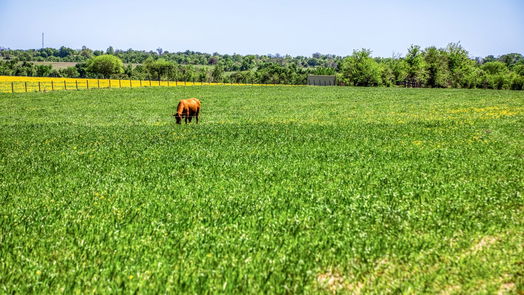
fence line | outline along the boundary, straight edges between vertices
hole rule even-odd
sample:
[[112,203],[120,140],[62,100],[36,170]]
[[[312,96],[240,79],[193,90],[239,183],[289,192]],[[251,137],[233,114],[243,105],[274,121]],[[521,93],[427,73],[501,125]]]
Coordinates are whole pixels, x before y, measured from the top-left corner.
[[180,81],[165,81],[143,80],[100,79],[87,79],[40,77],[4,76],[0,76],[0,93],[44,92],[62,90],[78,90],[121,88],[157,87],[203,86],[221,86],[225,85],[230,86],[295,86],[297,85],[277,84],[265,84],[243,83],[220,83],[202,82]]

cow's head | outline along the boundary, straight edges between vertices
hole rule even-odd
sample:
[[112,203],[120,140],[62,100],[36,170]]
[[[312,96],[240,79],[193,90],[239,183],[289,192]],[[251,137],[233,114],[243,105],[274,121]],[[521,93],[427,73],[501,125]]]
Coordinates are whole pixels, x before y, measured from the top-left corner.
[[181,124],[181,115],[177,113],[173,114],[173,115],[176,119],[176,123],[179,124]]

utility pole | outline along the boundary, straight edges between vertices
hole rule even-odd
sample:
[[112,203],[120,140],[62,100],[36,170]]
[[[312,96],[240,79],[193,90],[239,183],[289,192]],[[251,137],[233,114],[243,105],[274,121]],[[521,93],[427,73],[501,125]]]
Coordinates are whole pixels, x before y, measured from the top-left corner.
[[44,32],[42,32],[42,50],[44,47]]

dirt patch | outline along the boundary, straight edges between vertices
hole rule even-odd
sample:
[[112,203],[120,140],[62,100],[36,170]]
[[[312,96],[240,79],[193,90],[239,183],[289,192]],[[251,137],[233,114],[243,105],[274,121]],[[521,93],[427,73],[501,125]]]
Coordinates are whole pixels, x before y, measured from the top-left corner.
[[468,249],[463,252],[459,257],[459,259],[463,259],[469,256],[477,254],[478,252],[490,247],[491,246],[496,243],[499,239],[498,237],[490,236],[486,236],[482,238],[477,242],[477,243],[473,245]]
[[320,287],[332,293],[335,293],[340,291],[344,291],[348,292],[352,294],[360,294],[364,284],[360,282],[354,284],[346,282],[345,278],[339,273],[330,271],[329,272],[323,273],[317,275],[317,281]]
[[345,281],[341,274],[334,272],[329,271],[331,272],[324,273],[317,275],[317,281],[321,287],[330,291],[334,293],[335,292],[344,288],[345,284]]
[[475,254],[480,251],[491,246],[492,245],[499,240],[495,237],[491,236],[488,236],[484,237],[476,244],[472,246],[468,252],[468,253],[472,255]]
[[499,295],[507,294],[515,290],[516,285],[514,284],[516,283],[508,282],[510,283],[505,283],[501,285],[497,293]]
[[461,287],[457,285],[452,285],[454,286],[449,286],[443,289],[439,294],[442,295],[446,295],[455,294],[459,292],[461,288]]

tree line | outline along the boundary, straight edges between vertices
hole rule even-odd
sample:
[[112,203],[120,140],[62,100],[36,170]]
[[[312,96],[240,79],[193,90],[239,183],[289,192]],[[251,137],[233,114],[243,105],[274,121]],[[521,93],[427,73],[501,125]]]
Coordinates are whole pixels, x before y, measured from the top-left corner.
[[[373,57],[369,49],[354,50],[350,56],[344,57],[334,55],[315,53],[310,57],[296,56],[266,55],[210,54],[190,51],[171,53],[159,48],[155,51],[115,50],[110,46],[106,51],[92,50],[85,47],[78,50],[62,47],[58,49],[50,48],[23,50],[0,49],[0,75],[102,78],[154,80],[171,80],[204,82],[294,84],[305,84],[309,74],[324,75],[336,75],[338,85],[365,86],[390,86],[401,85],[415,87],[448,88],[478,88],[523,90],[524,86],[524,56],[516,52],[495,57],[491,55],[483,58],[470,58],[467,50],[457,43],[450,43],[444,48],[431,47],[425,48],[415,45],[409,47],[406,55],[387,58]],[[33,63],[42,61],[55,62],[76,62],[75,66],[55,70],[51,65]]]

